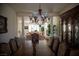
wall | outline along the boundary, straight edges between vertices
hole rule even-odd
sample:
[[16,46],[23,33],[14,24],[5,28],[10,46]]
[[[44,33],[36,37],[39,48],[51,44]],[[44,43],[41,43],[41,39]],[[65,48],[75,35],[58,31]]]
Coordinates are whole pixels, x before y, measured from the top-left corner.
[[8,21],[7,22],[7,26],[8,32],[6,33],[0,34],[0,43],[3,42],[9,42],[10,39],[16,36],[17,31],[16,30],[17,26],[16,28],[16,14],[14,10],[10,7],[9,6],[8,4],[0,4],[0,15],[7,17]]

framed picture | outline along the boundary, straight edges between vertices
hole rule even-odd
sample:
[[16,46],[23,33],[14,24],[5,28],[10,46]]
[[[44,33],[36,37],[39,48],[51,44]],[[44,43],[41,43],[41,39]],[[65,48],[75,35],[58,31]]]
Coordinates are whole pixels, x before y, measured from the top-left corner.
[[25,26],[25,29],[28,29],[28,26]]
[[2,16],[0,16],[0,35],[2,33],[6,33],[7,31],[7,18]]

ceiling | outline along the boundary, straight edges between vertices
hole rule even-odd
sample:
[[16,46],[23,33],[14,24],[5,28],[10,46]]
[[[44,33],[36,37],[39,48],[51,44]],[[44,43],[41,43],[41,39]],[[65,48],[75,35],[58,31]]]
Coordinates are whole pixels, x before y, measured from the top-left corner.
[[39,7],[40,4],[41,6],[41,8],[43,12],[54,13],[60,14],[76,6],[77,5],[79,5],[79,4],[73,3],[40,3],[42,4],[34,3],[9,3],[8,5],[14,9],[17,13],[31,13],[35,11],[38,11]]

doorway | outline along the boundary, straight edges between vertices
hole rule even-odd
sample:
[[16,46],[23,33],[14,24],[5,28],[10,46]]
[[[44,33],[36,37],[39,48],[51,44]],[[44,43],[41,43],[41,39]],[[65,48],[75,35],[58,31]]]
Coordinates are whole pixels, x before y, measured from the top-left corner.
[[51,27],[52,29],[51,22],[51,17],[49,21],[49,19],[45,19],[48,20],[44,23],[40,25],[41,24],[33,23],[31,22],[29,16],[18,16],[17,19],[17,35],[18,37],[22,37],[27,38],[27,35],[31,35],[29,34],[32,33],[36,31],[40,34],[46,37],[46,36],[50,36],[51,34]]

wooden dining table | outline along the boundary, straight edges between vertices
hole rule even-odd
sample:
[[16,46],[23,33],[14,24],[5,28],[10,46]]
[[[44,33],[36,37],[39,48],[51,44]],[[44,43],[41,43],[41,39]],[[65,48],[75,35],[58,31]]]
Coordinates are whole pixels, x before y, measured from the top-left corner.
[[38,39],[41,40],[45,39],[45,36],[38,32],[28,32],[26,36],[27,41],[28,40],[32,40],[33,35],[34,33],[38,34],[39,38],[38,36]]

